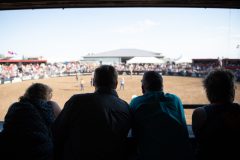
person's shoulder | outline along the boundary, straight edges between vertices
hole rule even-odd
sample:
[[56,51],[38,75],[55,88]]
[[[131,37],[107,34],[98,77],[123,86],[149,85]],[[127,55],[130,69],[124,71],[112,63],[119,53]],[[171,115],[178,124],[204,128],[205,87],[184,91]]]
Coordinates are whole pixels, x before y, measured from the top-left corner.
[[130,105],[131,108],[136,107],[136,105],[137,105],[143,101],[144,101],[143,98],[144,100],[144,95],[139,96],[135,97],[131,100]]
[[129,104],[124,100],[118,97],[118,99],[119,101],[127,106],[129,106]]
[[71,97],[70,97],[69,101],[68,99],[64,106],[64,108],[67,106],[76,104],[77,103],[81,102],[82,103],[86,102],[86,101],[93,96],[93,93],[87,93],[83,94],[76,94]]
[[192,116],[195,117],[193,116],[198,116],[199,117],[200,116],[201,117],[205,115],[206,113],[205,109],[211,106],[201,106],[203,107],[199,107],[194,110]]
[[177,95],[170,93],[166,93],[165,96],[166,98],[171,99],[180,100],[180,99]]
[[57,105],[59,104],[55,101],[49,100],[51,101],[47,101],[47,104],[52,106]]
[[93,95],[93,93],[86,93],[84,94],[76,94],[71,97],[70,96],[70,100],[69,98],[64,105],[63,110],[60,112],[75,112],[75,110],[77,110],[81,108],[83,106],[88,102],[89,102],[91,98]]
[[199,130],[201,130],[201,129],[204,125],[207,119],[207,114],[205,110],[205,107],[200,107],[196,108],[193,112],[192,117],[192,129],[196,137],[197,136],[199,135]]
[[20,121],[26,119],[33,121],[37,119],[39,117],[35,108],[31,103],[25,102],[14,102],[10,107],[4,119],[6,120],[3,120],[7,123],[11,121],[11,122],[15,121],[14,122]]
[[131,102],[136,102],[141,101],[144,97],[144,95],[139,95],[141,96],[137,96],[132,99]]
[[15,102],[12,104],[11,105],[9,108],[8,112],[15,112],[21,110],[25,110],[26,109],[30,110],[33,106],[31,103],[25,102]]
[[115,102],[113,103],[121,104],[122,106],[126,106],[128,107],[129,105],[126,101],[119,97],[117,93],[105,94],[103,94],[93,93],[94,98],[92,99],[95,99],[99,101],[105,101],[107,100]]
[[60,114],[61,110],[61,109],[57,102],[53,101],[49,101],[47,102],[51,107],[54,115],[54,119],[56,119],[56,117]]
[[78,101],[80,99],[84,99],[88,97],[94,96],[94,93],[85,93],[83,94],[76,94],[72,96],[69,100],[72,101]]

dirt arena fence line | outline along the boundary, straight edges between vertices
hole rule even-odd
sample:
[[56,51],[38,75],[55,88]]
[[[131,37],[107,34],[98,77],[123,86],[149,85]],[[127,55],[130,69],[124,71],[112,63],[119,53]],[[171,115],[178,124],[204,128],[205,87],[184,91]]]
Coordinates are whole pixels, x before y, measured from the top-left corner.
[[[93,73],[89,72],[77,72],[79,73],[73,72],[66,72],[64,73],[53,74],[49,75],[45,74],[38,75],[40,74],[31,75],[27,75],[20,77],[1,77],[0,81],[0,85],[1,84],[18,83],[23,81],[32,80],[45,79],[50,78],[61,77],[76,76],[77,73],[77,76],[86,75],[90,75]],[[159,71],[161,75],[166,76],[175,76],[192,77],[197,77],[201,78],[204,77],[204,74],[194,75],[196,74],[184,74],[180,72],[163,72]],[[121,75],[143,75],[145,71],[133,71],[133,73],[132,73],[129,71],[118,71],[118,74]]]
[[[61,77],[76,76],[76,72],[71,72],[67,73],[62,73],[50,75],[29,75],[21,77],[17,77],[5,78],[2,77],[0,80],[0,84],[18,83],[23,81],[32,80],[45,79],[50,78]],[[206,72],[205,74],[188,74],[181,72],[167,72],[167,73],[159,71],[161,75],[166,76],[175,76],[188,77],[203,78],[206,76]],[[131,74],[130,71],[118,71],[118,74],[121,75],[143,75],[145,71],[136,71]],[[92,75],[92,73],[90,72],[85,72],[81,73],[82,72],[78,73],[77,72],[78,76],[85,75]],[[236,75],[236,82],[240,82],[240,77],[237,77]]]

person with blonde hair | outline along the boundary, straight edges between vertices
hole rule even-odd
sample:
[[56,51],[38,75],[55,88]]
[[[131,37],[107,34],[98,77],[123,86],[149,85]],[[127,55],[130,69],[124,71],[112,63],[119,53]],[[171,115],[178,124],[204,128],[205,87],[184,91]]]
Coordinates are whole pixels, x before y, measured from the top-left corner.
[[1,149],[0,147],[1,156],[6,157],[6,159],[10,159],[41,160],[51,160],[53,156],[53,150],[52,135],[51,128],[54,121],[60,112],[61,110],[57,103],[51,100],[52,96],[52,89],[47,85],[40,83],[33,83],[19,99],[19,102],[16,102],[11,105],[5,117],[3,126],[3,130],[1,134]]

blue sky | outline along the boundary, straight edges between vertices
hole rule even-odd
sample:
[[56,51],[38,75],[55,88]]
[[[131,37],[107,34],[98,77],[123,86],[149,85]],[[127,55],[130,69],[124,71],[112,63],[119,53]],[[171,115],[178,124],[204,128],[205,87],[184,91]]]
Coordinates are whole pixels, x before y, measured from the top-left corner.
[[9,51],[17,52],[17,57],[23,57],[42,56],[46,58],[50,61],[77,60],[81,57],[90,53],[97,53],[117,49],[134,48],[147,50],[162,53],[165,57],[174,58],[182,57],[187,59],[196,58],[240,58],[240,47],[237,47],[240,42],[240,9],[218,9],[170,8],[83,8],[81,9],[59,9],[27,10],[0,11],[0,54],[5,54]]

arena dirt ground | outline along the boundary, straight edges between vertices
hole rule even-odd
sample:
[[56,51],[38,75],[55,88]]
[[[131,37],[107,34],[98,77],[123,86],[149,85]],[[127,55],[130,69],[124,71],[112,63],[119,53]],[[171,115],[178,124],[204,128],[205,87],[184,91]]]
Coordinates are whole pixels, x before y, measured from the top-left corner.
[[[18,101],[18,99],[25,91],[27,87],[33,83],[40,82],[48,85],[53,88],[53,96],[52,100],[56,101],[62,108],[66,101],[74,94],[85,93],[89,93],[94,92],[94,88],[90,84],[90,80],[91,76],[87,75],[79,77],[83,78],[85,87],[84,91],[80,91],[80,82],[75,79],[75,76],[67,77],[60,77],[44,79],[36,80],[32,80],[11,84],[6,84],[0,85],[0,121],[3,121],[6,113],[10,105],[14,102]],[[179,77],[169,76],[164,76],[164,92],[172,93],[177,95],[181,99],[183,104],[207,104],[208,101],[205,95],[205,92],[202,86],[202,78]],[[125,101],[129,103],[133,95],[141,95],[141,80],[142,76],[129,76],[128,75],[124,76],[119,76],[119,82],[122,77],[124,77],[125,81],[125,90],[120,90],[118,85],[117,91],[120,98],[124,99]],[[236,93],[235,102],[240,103],[240,85],[238,82]],[[185,112],[188,124],[191,124],[191,118],[192,110],[185,110]]]

